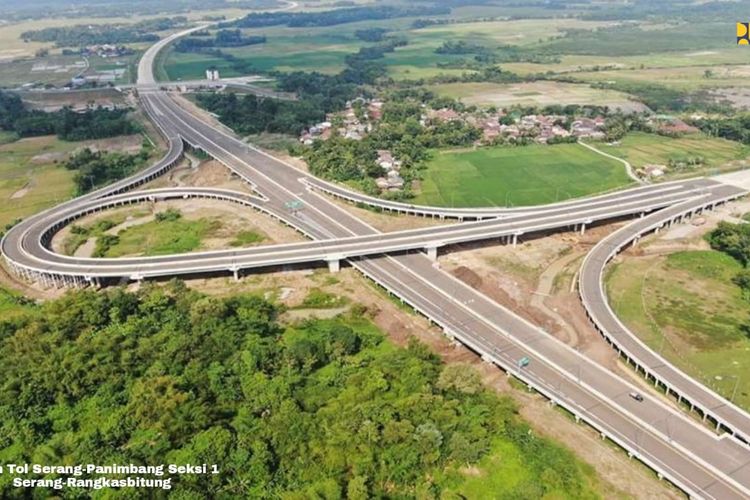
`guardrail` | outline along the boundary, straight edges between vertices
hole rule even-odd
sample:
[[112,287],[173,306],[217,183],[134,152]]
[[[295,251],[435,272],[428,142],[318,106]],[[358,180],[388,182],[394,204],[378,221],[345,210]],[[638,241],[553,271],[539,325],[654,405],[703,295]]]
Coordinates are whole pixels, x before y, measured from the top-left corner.
[[[665,387],[667,394],[673,393],[679,402],[685,402],[704,416],[716,423],[717,431],[723,428],[746,443],[750,442],[749,427],[742,430],[715,411],[729,409],[750,426],[750,415],[729,401],[685,374],[671,363],[645,344],[622,323],[609,305],[603,283],[603,275],[606,264],[629,244],[675,220],[697,211],[707,209],[747,194],[743,191],[728,195],[707,200],[688,202],[676,206],[667,214],[658,212],[649,216],[652,221],[638,221],[617,231],[597,244],[588,254],[581,266],[578,283],[579,295],[588,317],[597,330],[625,359],[636,367],[636,371],[643,370],[644,375]],[[633,352],[624,345],[617,333],[609,331],[603,324],[603,319],[594,311],[592,302],[603,304],[612,320],[619,326],[622,334],[627,335],[629,340],[633,341],[644,351],[640,354]],[[682,380],[669,380],[647,365],[641,357],[644,352],[658,361],[658,366],[667,367]],[[598,289],[591,291],[586,289],[583,278],[590,266],[597,275]],[[604,257],[593,263],[596,252],[607,246],[611,247]],[[685,385],[702,394],[692,395],[687,393]],[[632,231],[631,225],[644,224],[638,231]],[[708,404],[707,400],[712,400],[713,405]],[[629,237],[621,238],[629,233]]]

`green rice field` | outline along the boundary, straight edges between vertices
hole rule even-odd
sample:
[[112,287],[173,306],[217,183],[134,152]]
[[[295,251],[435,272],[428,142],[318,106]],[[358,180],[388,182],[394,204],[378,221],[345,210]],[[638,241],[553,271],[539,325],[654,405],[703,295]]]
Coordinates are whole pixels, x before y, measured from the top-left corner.
[[621,163],[593,152],[577,144],[561,144],[552,146],[536,145],[513,147],[499,147],[437,153],[427,166],[419,193],[414,201],[420,204],[457,207],[510,206],[542,204],[599,193],[626,186],[632,182]]

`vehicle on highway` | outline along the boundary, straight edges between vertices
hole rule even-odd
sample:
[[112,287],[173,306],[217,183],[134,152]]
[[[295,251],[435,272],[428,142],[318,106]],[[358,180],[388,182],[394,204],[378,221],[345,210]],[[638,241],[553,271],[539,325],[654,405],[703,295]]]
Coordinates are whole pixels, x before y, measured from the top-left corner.
[[634,391],[633,391],[629,393],[629,396],[633,399],[639,402],[642,402],[644,399],[642,395]]

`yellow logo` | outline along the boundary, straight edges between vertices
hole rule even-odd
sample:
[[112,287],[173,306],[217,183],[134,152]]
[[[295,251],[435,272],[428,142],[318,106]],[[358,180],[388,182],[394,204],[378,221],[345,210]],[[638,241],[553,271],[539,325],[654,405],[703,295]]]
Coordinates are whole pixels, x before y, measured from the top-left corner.
[[750,45],[750,23],[742,23],[736,23],[737,45]]

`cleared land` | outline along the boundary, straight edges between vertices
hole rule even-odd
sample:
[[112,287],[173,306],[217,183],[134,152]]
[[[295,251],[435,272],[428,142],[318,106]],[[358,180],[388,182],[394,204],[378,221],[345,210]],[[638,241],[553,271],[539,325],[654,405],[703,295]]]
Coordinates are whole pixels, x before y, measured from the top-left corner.
[[73,178],[74,172],[67,170],[60,165],[73,151],[85,147],[110,150],[131,151],[141,149],[142,136],[130,136],[96,141],[68,142],[62,141],[53,136],[27,138],[2,144],[2,139],[11,140],[12,136],[4,134],[0,136],[0,192],[0,227],[18,218],[30,215],[69,198],[73,194],[74,188]]
[[71,196],[74,188],[73,173],[56,164],[82,144],[63,142],[52,136],[45,137],[30,138],[8,143],[0,146],[0,199],[3,207],[0,211],[0,225],[5,225],[18,218],[33,214]]
[[472,83],[452,83],[435,85],[428,87],[439,95],[460,99],[465,104],[484,105],[493,105],[499,107],[507,107],[515,104],[524,105],[537,105],[541,106],[557,104],[579,104],[606,105],[631,109],[638,109],[643,108],[640,104],[630,100],[626,94],[612,90],[595,89],[585,84],[574,84],[546,81],[512,84],[499,84],[486,82]]
[[443,206],[468,207],[542,204],[601,192],[628,185],[631,181],[621,163],[601,156],[577,144],[562,144],[553,146],[535,145],[516,147],[502,147],[438,153],[428,164],[416,203]]
[[[744,65],[694,65],[677,67],[655,68],[649,68],[626,70],[580,72],[573,75],[576,79],[587,82],[624,83],[645,83],[664,86],[678,90],[689,91],[704,89],[731,87],[750,87],[750,80],[746,77],[750,76],[750,65]],[[706,70],[711,72],[710,77],[706,77]]]
[[710,174],[734,169],[746,166],[746,159],[750,154],[750,147],[741,144],[736,142],[707,136],[703,134],[691,134],[683,137],[675,138],[640,132],[633,132],[626,135],[616,146],[611,146],[605,143],[600,143],[595,146],[605,152],[624,159],[630,162],[634,168],[640,168],[647,164],[655,164],[668,165],[670,160],[677,161],[689,157],[702,157],[704,161],[702,165],[684,172],[674,172],[669,175],[678,174],[691,175]]
[[747,334],[748,302],[742,298],[740,288],[730,281],[741,269],[741,265],[724,253],[709,251],[682,251],[665,256],[629,257],[612,268],[607,280],[608,296],[615,311],[628,327],[651,347],[692,376],[696,377],[728,398],[734,397],[734,401],[745,408],[750,408],[750,392],[747,387],[750,376],[750,362],[748,356],[750,341]]
[[121,230],[117,233],[118,243],[112,246],[104,253],[104,257],[117,257],[137,255],[160,255],[189,252],[200,248],[204,239],[215,236],[222,227],[221,221],[217,218],[200,218],[196,220],[181,219],[161,221],[156,220]]

